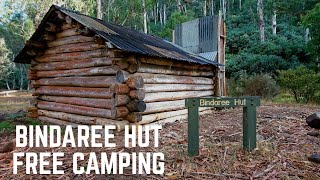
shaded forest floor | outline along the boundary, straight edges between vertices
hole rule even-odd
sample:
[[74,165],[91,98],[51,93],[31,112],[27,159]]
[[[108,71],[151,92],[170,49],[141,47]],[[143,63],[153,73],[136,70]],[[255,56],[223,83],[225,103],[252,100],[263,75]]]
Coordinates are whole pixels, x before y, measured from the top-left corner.
[[[63,168],[65,171],[65,175],[42,175],[32,176],[36,179],[51,179],[55,177],[62,179],[105,179],[107,175],[76,175],[72,174],[72,154],[75,152],[83,152],[87,159],[89,152],[120,152],[163,152],[165,155],[165,173],[163,176],[151,175],[131,175],[131,170],[127,168],[124,175],[113,175],[107,176],[111,179],[252,179],[320,179],[320,164],[316,164],[308,161],[307,157],[315,152],[320,153],[320,137],[315,137],[307,135],[308,132],[318,131],[307,126],[305,122],[305,117],[315,112],[320,112],[320,106],[302,105],[288,105],[282,104],[262,103],[262,106],[258,108],[258,123],[257,127],[258,139],[258,148],[251,153],[242,150],[242,108],[222,110],[209,115],[200,116],[200,155],[192,158],[187,156],[187,121],[176,122],[164,125],[160,133],[160,146],[157,148],[152,147],[146,148],[124,148],[123,133],[117,133],[115,140],[118,146],[115,148],[73,148],[69,147],[65,148],[17,148],[13,152],[43,152],[47,151],[56,152],[60,151],[65,153]],[[0,179],[16,178],[29,179],[31,175],[25,175],[25,171],[21,171],[17,175],[13,175],[12,170],[12,151],[11,153],[0,153]],[[10,121],[25,124],[23,116],[12,117],[11,113],[20,114],[26,113],[13,108],[13,110],[4,111],[0,111],[0,123],[11,117]],[[14,132],[0,132],[0,144],[7,142],[15,138]],[[85,159],[79,163],[84,165],[87,163]]]

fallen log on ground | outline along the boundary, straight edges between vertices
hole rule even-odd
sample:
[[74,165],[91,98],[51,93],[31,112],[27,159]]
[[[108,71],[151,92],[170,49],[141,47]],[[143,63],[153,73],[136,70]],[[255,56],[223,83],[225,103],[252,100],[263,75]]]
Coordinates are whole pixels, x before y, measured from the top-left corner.
[[109,99],[112,98],[114,93],[112,92],[107,88],[93,88],[73,87],[68,87],[50,86],[42,86],[35,90],[35,95],[45,95],[64,96],[84,97],[89,98],[105,98]]
[[98,117],[109,118],[115,118],[116,114],[115,110],[104,109],[81,106],[66,104],[52,102],[40,101],[37,105],[38,108],[42,110],[46,110],[62,112],[68,113],[81,115],[88,116]]
[[45,78],[46,77],[56,77],[75,76],[85,76],[104,75],[115,75],[118,69],[117,67],[105,66],[106,67],[102,67],[84,68],[80,69],[62,70],[44,71],[37,71],[37,77]]
[[210,96],[214,95],[214,91],[212,90],[208,90],[210,91],[189,91],[171,92],[164,92],[146,93],[145,96],[144,100],[146,103],[150,102],[165,101],[169,101],[183,99],[195,97],[199,97]]
[[110,87],[114,84],[116,83],[115,78],[114,76],[94,76],[90,77],[65,77],[49,78],[45,78],[34,81],[32,84],[33,85],[37,87],[44,86],[72,86],[91,87],[98,87],[96,88]]

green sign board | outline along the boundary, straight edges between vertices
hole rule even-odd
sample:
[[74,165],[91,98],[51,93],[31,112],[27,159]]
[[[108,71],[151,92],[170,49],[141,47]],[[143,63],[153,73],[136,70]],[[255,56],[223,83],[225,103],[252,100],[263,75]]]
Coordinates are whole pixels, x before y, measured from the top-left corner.
[[203,98],[190,98],[186,99],[186,106],[188,109],[188,152],[190,156],[198,155],[199,149],[199,107],[230,107],[243,106],[243,147],[247,150],[251,150],[256,148],[256,107],[260,105],[260,97],[251,96],[249,97],[225,97]]

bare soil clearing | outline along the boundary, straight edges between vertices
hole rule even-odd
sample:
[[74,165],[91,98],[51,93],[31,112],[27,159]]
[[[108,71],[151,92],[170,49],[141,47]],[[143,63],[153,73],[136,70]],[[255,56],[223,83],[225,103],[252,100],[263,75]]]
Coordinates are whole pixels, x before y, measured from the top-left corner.
[[[151,147],[147,148],[124,148],[123,133],[117,134],[115,140],[117,144],[117,148],[22,148],[18,148],[13,152],[43,152],[48,151],[55,152],[60,151],[65,152],[63,168],[65,171],[65,175],[36,175],[38,176],[25,175],[24,171],[16,175],[12,175],[12,153],[4,153],[0,154],[0,179],[17,178],[30,179],[50,179],[54,178],[67,179],[105,179],[107,175],[76,175],[72,174],[72,154],[75,152],[82,152],[87,156],[89,152],[118,152],[122,151],[127,152],[163,152],[165,155],[165,173],[163,176],[149,175],[131,175],[131,170],[127,168],[124,175],[109,175],[109,179],[248,179],[252,178],[257,179],[320,179],[320,164],[312,163],[306,158],[314,152],[320,153],[320,138],[307,135],[308,132],[319,131],[308,127],[305,121],[305,117],[320,110],[320,106],[300,105],[290,105],[262,103],[262,107],[258,107],[258,123],[257,127],[258,139],[258,148],[250,153],[242,150],[242,109],[240,108],[217,111],[211,115],[200,116],[200,155],[192,158],[187,156],[187,124],[186,120],[164,125],[160,133],[160,148],[155,148]],[[15,133],[0,133],[0,144],[7,142],[14,138]],[[80,164],[86,164],[86,161],[80,161]]]

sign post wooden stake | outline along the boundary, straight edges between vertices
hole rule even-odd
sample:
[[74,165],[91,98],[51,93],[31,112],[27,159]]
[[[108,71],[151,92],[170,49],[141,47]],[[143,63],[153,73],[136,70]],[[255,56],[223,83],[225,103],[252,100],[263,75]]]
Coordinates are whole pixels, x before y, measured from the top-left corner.
[[230,107],[243,106],[243,148],[250,151],[256,148],[256,107],[260,105],[260,98],[254,96],[252,97],[226,97],[204,98],[190,98],[186,99],[186,106],[188,109],[188,152],[189,156],[194,156],[198,155],[199,151],[199,107]]

